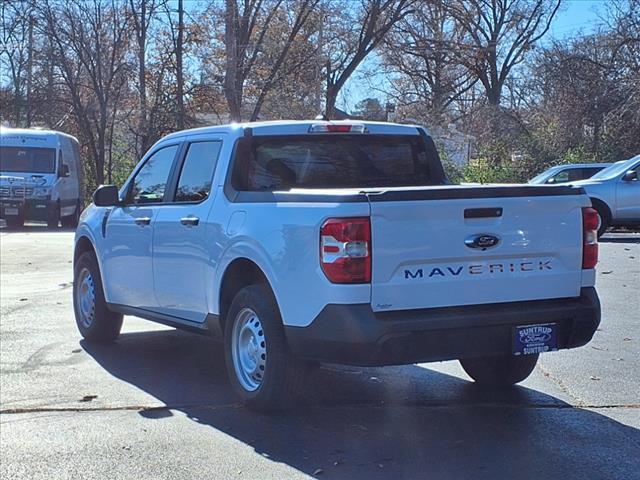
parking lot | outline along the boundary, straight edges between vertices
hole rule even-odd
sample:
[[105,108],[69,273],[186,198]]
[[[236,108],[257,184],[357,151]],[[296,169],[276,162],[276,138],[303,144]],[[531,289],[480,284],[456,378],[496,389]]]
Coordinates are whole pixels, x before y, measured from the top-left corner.
[[381,368],[323,367],[309,375],[309,389],[295,410],[269,415],[253,413],[240,407],[227,382],[221,347],[208,339],[127,316],[122,336],[115,344],[97,346],[82,341],[75,327],[71,299],[73,232],[32,226],[16,231],[1,230],[0,421],[1,476],[6,479],[155,478],[429,478],[556,478],[623,479],[640,477],[640,233],[612,233],[602,238],[597,285],[603,308],[602,324],[593,341],[581,349],[543,355],[534,374],[519,387],[495,393],[476,388],[456,362]]

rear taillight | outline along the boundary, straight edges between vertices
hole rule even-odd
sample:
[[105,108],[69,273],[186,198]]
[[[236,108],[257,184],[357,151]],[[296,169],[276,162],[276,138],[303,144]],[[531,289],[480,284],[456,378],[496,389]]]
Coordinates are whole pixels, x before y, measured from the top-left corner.
[[336,218],[327,220],[322,226],[320,232],[320,260],[322,269],[329,280],[333,283],[349,284],[360,283],[369,283],[371,279],[371,234],[370,221],[368,217]]
[[598,261],[598,239],[597,235],[598,231],[598,214],[595,209],[588,207],[582,209],[583,237],[583,248],[582,269],[594,269]]

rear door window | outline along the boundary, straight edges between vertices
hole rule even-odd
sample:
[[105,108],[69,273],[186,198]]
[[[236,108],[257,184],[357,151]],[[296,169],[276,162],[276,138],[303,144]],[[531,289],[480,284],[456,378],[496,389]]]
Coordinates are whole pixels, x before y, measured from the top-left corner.
[[371,188],[433,185],[442,183],[442,176],[438,173],[439,161],[435,147],[430,149],[419,135],[310,135],[254,137],[250,155],[238,157],[234,165],[234,185],[237,190],[258,191],[280,191],[298,188]]
[[175,196],[175,202],[199,202],[207,198],[212,187],[213,176],[221,146],[221,141],[204,141],[202,142],[194,142],[189,145],[185,160],[182,167]]

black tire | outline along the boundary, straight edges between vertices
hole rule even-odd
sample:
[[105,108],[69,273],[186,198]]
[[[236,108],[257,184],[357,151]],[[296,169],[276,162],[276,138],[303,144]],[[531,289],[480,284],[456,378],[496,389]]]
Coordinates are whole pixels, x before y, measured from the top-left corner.
[[47,217],[47,227],[50,229],[57,229],[59,225],[60,219],[60,206],[56,203],[50,207]]
[[478,384],[493,387],[504,387],[513,385],[526,379],[533,371],[537,362],[539,355],[485,357],[477,358],[460,359],[460,363],[467,374]]
[[[233,389],[239,396],[246,407],[259,411],[271,411],[285,409],[296,396],[304,377],[304,369],[301,362],[291,355],[286,340],[279,310],[272,292],[264,285],[252,285],[242,289],[235,295],[229,310],[225,327],[225,355],[227,371]],[[256,375],[260,375],[260,382],[256,389],[252,391],[244,387],[240,375],[241,367],[236,368],[236,362],[241,362],[238,358],[234,361],[235,352],[232,345],[237,324],[243,323],[243,317],[248,309],[255,313],[259,322],[260,333],[264,334],[257,339],[265,342],[265,352],[263,374],[256,369]]]
[[[123,316],[108,309],[106,303],[97,260],[93,252],[85,252],[79,258],[74,267],[73,301],[76,324],[83,338],[92,342],[109,342],[114,340],[119,336],[123,321]],[[82,293],[84,276],[87,271],[91,277],[94,294],[93,309],[82,309],[80,297]],[[91,310],[92,314],[89,322],[87,315],[82,311]]]
[[7,217],[5,218],[6,224],[8,228],[22,228],[24,225],[25,218],[21,215],[19,215],[19,216],[13,216]]
[[61,220],[62,227],[67,228],[76,228],[79,222],[80,212],[80,206],[81,205],[77,204],[74,212],[71,216],[62,217]]
[[597,212],[600,220],[600,226],[597,234],[599,239],[603,235],[609,227],[611,223],[611,214],[607,206],[603,203],[592,199],[592,203],[593,207]]

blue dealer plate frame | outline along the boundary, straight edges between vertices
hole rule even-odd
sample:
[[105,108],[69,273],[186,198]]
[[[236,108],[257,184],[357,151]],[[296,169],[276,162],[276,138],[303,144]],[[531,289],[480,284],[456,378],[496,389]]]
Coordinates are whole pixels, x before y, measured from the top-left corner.
[[547,323],[545,324],[538,324],[519,326],[513,328],[512,341],[512,353],[517,356],[537,354],[557,350],[557,324],[553,323]]

